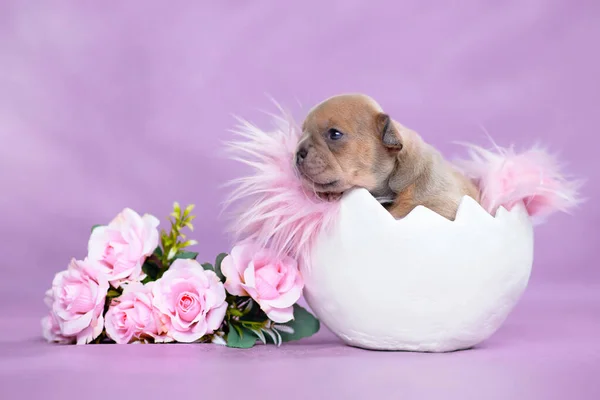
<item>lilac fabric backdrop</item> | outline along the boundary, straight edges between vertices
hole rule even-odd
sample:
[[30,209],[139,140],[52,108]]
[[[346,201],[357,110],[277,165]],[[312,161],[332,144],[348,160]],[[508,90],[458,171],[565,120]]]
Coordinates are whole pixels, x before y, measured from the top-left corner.
[[[377,5],[369,1],[282,1],[148,2],[4,1],[0,5],[0,166],[0,234],[2,255],[0,289],[0,385],[10,398],[43,393],[64,397],[73,381],[82,389],[96,368],[115,371],[113,391],[151,390],[156,394],[213,393],[214,386],[199,392],[208,370],[255,377],[246,389],[234,385],[231,392],[255,390],[267,397],[291,382],[290,374],[297,373],[300,387],[291,398],[334,393],[345,398],[362,398],[369,394],[398,399],[402,393],[458,398],[598,398],[600,363],[600,270],[595,251],[598,247],[600,214],[593,200],[600,190],[597,155],[600,96],[598,42],[600,38],[600,3],[592,1],[400,1]],[[416,130],[450,157],[462,154],[454,140],[488,145],[482,126],[501,145],[529,146],[538,141],[559,152],[571,173],[589,179],[583,194],[591,199],[572,216],[558,215],[537,230],[534,273],[530,287],[519,307],[496,336],[474,351],[443,355],[371,353],[343,347],[325,331],[317,337],[281,350],[261,348],[248,352],[180,346],[59,348],[38,343],[43,294],[55,273],[65,267],[70,257],[83,257],[91,225],[105,222],[126,206],[164,218],[174,200],[197,205],[200,260],[209,259],[230,246],[217,215],[225,193],[219,185],[240,173],[241,167],[224,158],[221,144],[230,137],[234,113],[268,128],[269,120],[260,110],[272,111],[270,95],[301,118],[310,106],[328,96],[347,91],[361,91],[374,96],[393,117]],[[161,368],[165,380],[176,376],[184,385],[171,390],[156,381],[143,383],[148,374],[131,371],[136,364]],[[101,395],[100,382],[88,386],[92,397]]]

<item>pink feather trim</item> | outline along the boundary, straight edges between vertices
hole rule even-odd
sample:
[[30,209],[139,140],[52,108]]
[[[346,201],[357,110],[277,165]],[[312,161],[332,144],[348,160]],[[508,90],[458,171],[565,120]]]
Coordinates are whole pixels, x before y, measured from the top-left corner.
[[[226,208],[233,209],[232,222],[229,228],[236,241],[252,241],[259,246],[271,248],[281,255],[289,255],[302,263],[309,260],[312,243],[320,232],[333,224],[339,208],[339,202],[327,202],[320,199],[303,185],[294,164],[296,147],[301,134],[300,130],[285,113],[283,117],[274,116],[275,128],[270,132],[266,132],[241,119],[235,132],[240,139],[229,143],[232,158],[250,167],[251,171],[248,175],[229,182],[234,188],[225,203]],[[508,210],[522,201],[534,222],[539,222],[549,215],[557,211],[567,212],[580,202],[578,192],[581,182],[568,180],[561,172],[556,160],[544,150],[536,148],[520,153],[498,147],[493,152],[474,145],[468,145],[470,159],[457,161],[456,166],[479,186],[482,206],[494,216],[500,205]]]
[[475,145],[468,145],[470,160],[461,160],[454,163],[462,172],[479,186],[481,197],[481,205],[494,216],[499,206],[509,210],[517,204],[523,202],[529,215],[535,223],[540,223],[551,214],[558,211],[567,212],[581,202],[578,192],[582,182],[575,180],[570,180],[564,176],[556,159],[546,151],[538,147],[517,154],[512,148],[506,149],[496,146],[496,151],[491,151]]
[[237,241],[246,240],[252,241],[263,247],[269,247],[279,254],[289,255],[301,262],[308,260],[311,245],[319,232],[333,223],[339,207],[339,202],[328,202],[320,199],[303,185],[294,164],[297,143],[301,135],[300,129],[295,125],[290,117],[284,114],[284,117],[274,116],[275,130],[266,133],[243,119],[234,131],[241,139],[229,143],[228,147],[232,154],[232,158],[250,167],[249,175],[229,182],[236,187],[225,202],[225,208],[235,207],[229,229]]

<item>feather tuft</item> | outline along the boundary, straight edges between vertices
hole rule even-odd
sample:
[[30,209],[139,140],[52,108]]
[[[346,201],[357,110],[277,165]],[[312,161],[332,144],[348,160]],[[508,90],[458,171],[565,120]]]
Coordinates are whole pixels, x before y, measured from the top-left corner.
[[512,148],[504,148],[494,145],[495,150],[488,150],[475,145],[467,144],[469,159],[459,160],[454,163],[463,173],[477,184],[480,190],[481,205],[494,216],[500,206],[510,210],[518,203],[523,202],[533,222],[538,224],[542,222],[550,215],[558,211],[567,213],[582,202],[579,196],[579,190],[583,182],[579,180],[572,180],[564,175],[556,158],[543,148],[536,146],[526,151],[518,153]]
[[224,203],[225,208],[231,211],[231,222],[228,229],[236,241],[250,240],[263,247],[269,247],[281,255],[288,255],[303,263],[309,259],[310,248],[318,233],[333,223],[339,207],[339,202],[328,202],[317,197],[315,192],[304,186],[294,163],[296,147],[302,132],[290,116],[279,107],[282,116],[273,115],[275,126],[270,132],[264,131],[244,120],[238,119],[239,123],[233,133],[237,135],[238,139],[228,143],[227,148],[232,158],[248,166],[250,173],[229,183],[234,188]]

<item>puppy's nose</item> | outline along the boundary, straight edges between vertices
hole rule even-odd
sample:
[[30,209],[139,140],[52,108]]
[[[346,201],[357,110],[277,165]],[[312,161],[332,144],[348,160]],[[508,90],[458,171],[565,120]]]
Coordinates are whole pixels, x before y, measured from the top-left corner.
[[298,165],[302,164],[308,153],[308,150],[305,148],[303,147],[299,149],[296,154],[296,162]]

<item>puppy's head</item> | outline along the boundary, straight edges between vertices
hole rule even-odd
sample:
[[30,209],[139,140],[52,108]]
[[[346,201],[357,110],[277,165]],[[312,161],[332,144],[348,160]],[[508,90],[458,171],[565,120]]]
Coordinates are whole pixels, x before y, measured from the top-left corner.
[[403,150],[402,127],[391,119],[374,100],[367,96],[358,94],[338,95],[321,103],[310,111],[302,126],[303,134],[298,144],[295,162],[306,184],[324,197],[337,197],[350,188],[357,187],[365,188],[374,194],[386,192],[388,178],[394,169],[398,157]]

